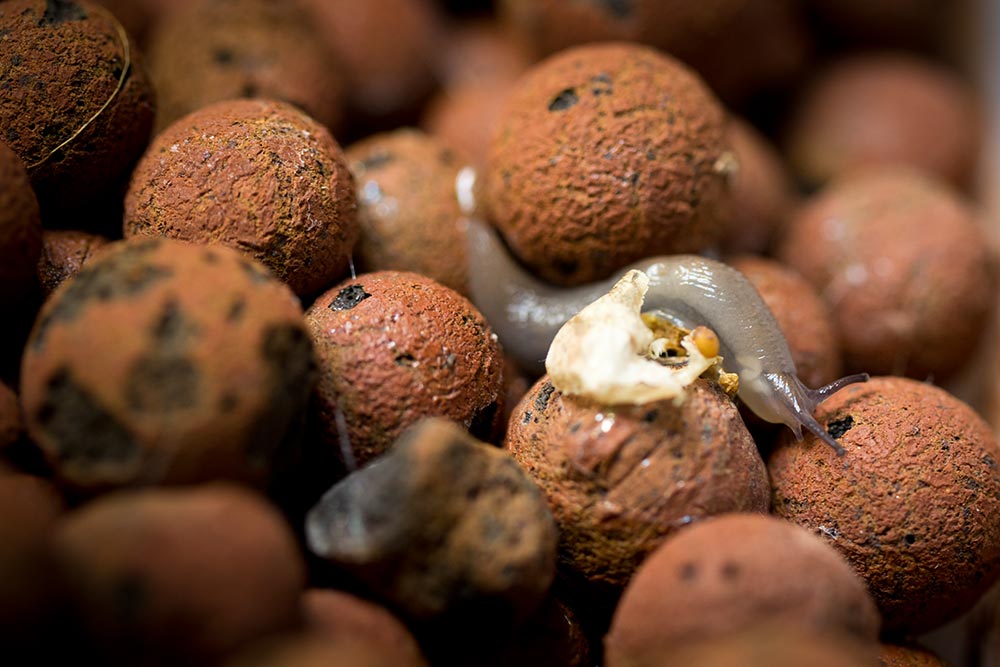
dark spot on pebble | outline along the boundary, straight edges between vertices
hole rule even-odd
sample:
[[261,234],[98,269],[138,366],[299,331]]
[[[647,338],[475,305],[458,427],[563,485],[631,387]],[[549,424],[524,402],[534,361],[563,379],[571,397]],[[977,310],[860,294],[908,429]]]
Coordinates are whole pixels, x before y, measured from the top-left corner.
[[82,387],[71,377],[68,369],[61,369],[51,377],[47,383],[45,397],[38,414],[38,419],[43,428],[54,441],[60,459],[66,463],[87,465],[91,464],[128,463],[136,458],[139,450],[135,442],[124,426],[110,414]]
[[382,150],[373,153],[360,161],[360,165],[366,170],[372,170],[377,169],[393,162],[396,160],[396,155],[388,151]]
[[904,537],[904,541],[909,545],[913,545],[916,541],[916,536],[913,534],[906,534]]
[[150,265],[136,264],[134,255],[126,251],[115,254],[111,259],[95,265],[85,266],[67,285],[66,289],[54,304],[50,311],[40,320],[34,335],[33,345],[36,350],[44,345],[46,334],[54,323],[73,321],[93,301],[107,301],[139,295],[155,283],[172,275],[172,269]]
[[724,579],[732,581],[739,577],[741,570],[740,566],[736,563],[727,561],[722,565],[721,574]]
[[627,18],[633,13],[633,5],[632,0],[598,0],[600,5],[607,11],[614,16],[621,19]]
[[528,424],[531,420],[533,414],[530,410],[526,410],[522,419],[522,424]]
[[474,414],[469,427],[469,431],[471,435],[479,440],[486,442],[490,440],[493,435],[494,427],[499,406],[499,401],[494,401],[479,410]]
[[578,267],[577,262],[571,260],[553,259],[552,262],[552,267],[558,272],[564,275],[572,275],[577,271]]
[[350,310],[356,306],[362,301],[372,296],[364,290],[363,286],[359,284],[350,285],[340,290],[335,298],[329,305],[329,309],[336,311]]
[[987,454],[982,457],[983,463],[993,470],[996,470],[997,466],[995,459],[991,455]]
[[246,309],[246,303],[244,299],[237,297],[231,304],[227,313],[227,321],[232,322],[240,321]]
[[220,412],[225,413],[232,412],[238,404],[238,400],[236,396],[230,393],[225,393],[220,397],[218,406]]
[[87,14],[81,7],[71,0],[47,0],[45,10],[39,22],[40,26],[60,25],[65,22],[70,21],[82,20],[87,18]]
[[536,409],[540,412],[544,412],[548,405],[550,398],[555,391],[555,387],[550,382],[546,382],[542,387],[534,403]]
[[687,562],[682,564],[679,571],[680,578],[684,581],[692,581],[697,575],[697,565],[693,562]]
[[579,99],[573,88],[567,88],[556,95],[550,102],[548,106],[548,111],[560,111],[568,109],[576,105]]
[[396,354],[394,360],[397,365],[412,367],[415,367],[419,365],[415,357],[411,353],[405,352]]
[[131,409],[137,412],[159,413],[191,408],[197,404],[200,384],[200,374],[193,361],[184,357],[158,351],[152,355],[144,357],[137,361],[130,370],[126,383],[125,394]]
[[235,57],[231,50],[223,48],[219,48],[214,51],[212,55],[213,61],[221,65],[228,65],[234,61]]
[[592,86],[591,91],[594,96],[611,95],[613,92],[612,78],[607,73],[601,73],[591,78],[591,82]]
[[835,439],[839,439],[854,426],[854,421],[852,416],[848,415],[849,416],[830,422],[827,427],[827,431],[830,436]]
[[259,87],[255,82],[249,81],[244,83],[242,87],[240,92],[240,96],[244,98],[253,98],[257,97],[259,93]]
[[259,284],[270,283],[273,279],[268,270],[262,265],[244,258],[240,258],[239,263],[241,268],[250,279],[252,283]]
[[197,327],[186,318],[181,311],[176,301],[170,300],[165,305],[160,317],[153,327],[151,333],[159,345],[176,348],[184,345],[189,337],[197,334]]

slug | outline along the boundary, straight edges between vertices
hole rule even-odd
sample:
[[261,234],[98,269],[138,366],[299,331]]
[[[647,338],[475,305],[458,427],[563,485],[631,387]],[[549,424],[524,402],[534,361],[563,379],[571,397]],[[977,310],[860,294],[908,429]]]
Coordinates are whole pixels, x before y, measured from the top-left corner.
[[[649,257],[622,270],[639,269],[650,277],[644,309],[660,314],[689,331],[702,324],[717,333],[726,370],[739,374],[739,398],[763,421],[786,424],[801,439],[803,426],[843,456],[844,450],[812,416],[818,404],[844,386],[869,379],[865,373],[844,377],[815,390],[805,386],[798,378],[788,345],[771,311],[750,281],[741,273],[721,262],[695,255]],[[544,373],[544,358],[555,334],[568,319],[611,289],[618,277],[573,288],[559,288],[541,282],[517,264],[495,231],[481,220],[469,219],[468,240],[469,282],[471,298],[492,325],[507,352],[528,370]]]

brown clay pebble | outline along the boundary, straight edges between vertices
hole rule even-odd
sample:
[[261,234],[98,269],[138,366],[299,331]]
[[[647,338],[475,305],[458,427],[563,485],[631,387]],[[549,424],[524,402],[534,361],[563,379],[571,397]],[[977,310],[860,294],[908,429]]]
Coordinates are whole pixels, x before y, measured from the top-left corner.
[[[39,207],[24,166],[20,159],[7,145],[0,141],[0,306],[7,307],[17,304],[25,299],[25,294],[34,284],[34,267],[41,251],[42,235]],[[4,10],[0,7],[0,16]]]
[[0,139],[8,143],[25,164],[43,209],[77,209],[80,205],[119,187],[148,141],[154,114],[153,94],[136,49],[119,23],[103,7],[71,0],[11,0],[0,4],[0,34],[6,35],[0,44],[0,58],[6,64],[0,73]]
[[747,122],[739,118],[730,118],[727,128],[727,138],[738,165],[731,181],[732,211],[727,229],[722,238],[722,248],[729,253],[751,253],[760,254],[766,252],[794,206],[794,191],[791,179],[777,150],[762,134]]
[[24,430],[24,425],[20,406],[17,395],[6,385],[0,382],[0,454],[19,441]]
[[705,516],[732,511],[767,512],[769,488],[763,462],[732,401],[716,385],[700,380],[693,384],[680,408],[668,400],[640,406],[609,407],[560,393],[544,376],[526,395],[512,414],[505,445],[544,491],[560,530],[559,566],[567,576],[585,581],[593,591],[618,593],[642,561],[673,531]]
[[298,294],[311,294],[328,287],[345,273],[358,232],[353,181],[340,148],[325,128],[289,104],[264,100],[233,100],[210,105],[175,122],[155,139],[135,170],[125,203],[125,236],[164,236],[205,243],[221,243],[243,250],[269,267]]
[[109,243],[108,239],[102,236],[81,231],[71,230],[45,230],[42,235],[42,250],[37,267],[37,277],[46,298],[65,280],[77,274],[95,255],[99,250]]
[[800,629],[782,624],[761,624],[723,637],[678,643],[661,655],[652,656],[650,661],[638,661],[619,664],[608,662],[606,667],[842,667],[878,667],[876,646],[871,642],[846,641],[843,636],[824,632],[804,632]]
[[345,101],[342,69],[322,41],[307,15],[297,3],[266,0],[192,0],[154,26],[149,50],[150,74],[158,93],[157,127],[163,128],[185,115],[214,102],[246,97],[277,99],[296,105],[333,132],[340,128]]
[[0,601],[0,638],[4,641],[5,649],[23,633],[41,634],[45,627],[40,625],[52,611],[58,590],[47,551],[48,539],[63,508],[62,500],[52,484],[42,479],[23,474],[7,472],[0,475]]
[[916,645],[905,645],[881,644],[879,658],[879,667],[950,667],[948,663],[927,649]]
[[818,388],[841,377],[840,342],[830,309],[808,282],[795,271],[773,260],[745,255],[730,259],[728,263],[745,275],[761,295],[765,303],[775,316],[780,329],[788,344],[798,377],[807,387]]
[[495,127],[502,115],[504,103],[513,86],[513,82],[505,81],[465,85],[440,92],[425,107],[420,120],[420,127],[429,134],[445,142],[480,172],[487,165],[489,148]]
[[650,661],[680,643],[705,639],[720,639],[763,622],[778,624],[820,634],[844,635],[862,642],[875,643],[879,633],[879,614],[863,582],[835,549],[800,526],[763,514],[729,514],[700,521],[668,538],[637,570],[617,607],[605,644],[605,659],[608,667],[617,667]]
[[117,243],[60,286],[42,309],[24,354],[22,373],[22,399],[30,435],[45,454],[61,482],[86,493],[123,485],[194,482],[222,477],[264,484],[274,463],[292,443],[305,410],[313,378],[311,349],[297,298],[259,264],[226,247],[209,248],[172,240],[147,239]]
[[330,589],[312,589],[305,592],[303,602],[305,630],[333,641],[348,644],[355,642],[364,643],[379,650],[384,664],[402,667],[415,667],[427,664],[414,638],[406,627],[386,609],[374,603],[344,592]]
[[431,278],[463,294],[466,290],[467,276],[466,241],[460,222],[463,216],[456,193],[456,180],[461,164],[452,150],[439,140],[413,129],[402,129],[373,136],[347,148],[346,157],[357,187],[361,233],[357,246],[357,257],[365,271],[398,270],[412,271]]
[[981,137],[979,108],[966,84],[954,73],[918,57],[895,54],[872,54],[852,57],[836,64],[815,80],[802,99],[790,122],[787,151],[792,168],[804,182],[816,186],[857,167],[893,163],[909,164],[957,186],[967,186],[976,164]]
[[773,489],[773,512],[820,534],[845,555],[866,582],[881,611],[884,631],[892,635],[914,634],[933,629],[969,609],[1000,574],[1000,525],[994,520],[1000,510],[1000,448],[989,426],[968,406],[937,387],[907,379],[884,377],[843,389],[818,407],[815,418],[847,451],[842,458],[809,433],[801,443],[788,439],[772,453],[768,463]]
[[433,638],[461,646],[500,637],[538,609],[545,598],[555,572],[556,528],[542,494],[506,452],[475,440],[456,424],[443,419],[427,419],[406,432],[387,454],[335,484],[308,514],[305,526],[310,551],[350,572]]
[[544,56],[574,45],[611,40],[625,40],[651,45],[682,60],[701,73],[716,91],[729,101],[740,102],[761,90],[785,82],[802,68],[809,48],[807,31],[799,17],[798,1],[792,0],[701,0],[695,3],[684,0],[607,0],[587,2],[572,0],[500,0],[500,14],[518,37]]
[[516,255],[539,276],[558,284],[576,284],[603,278],[624,265],[650,255],[695,251],[717,242],[723,229],[727,197],[723,110],[696,74],[675,60],[648,47],[619,43],[571,48],[534,66],[516,83],[494,134],[485,174],[484,205]]
[[223,667],[412,667],[425,666],[426,662],[396,662],[398,657],[378,646],[357,638],[343,637],[336,640],[312,634],[298,633],[263,639],[252,643],[222,663]]
[[975,347],[994,308],[996,278],[985,230],[972,206],[947,186],[907,168],[895,166],[861,170],[834,181],[803,206],[790,223],[777,251],[780,260],[804,275],[830,306],[842,344],[846,371],[941,378],[959,369]]
[[76,620],[108,654],[128,664],[199,664],[222,656],[267,633],[285,630],[298,622],[305,570],[294,536],[276,509],[255,494],[235,485],[213,484],[191,489],[153,489],[112,493],[65,516],[55,530],[52,550],[60,573],[65,577],[72,596]]
[[500,426],[504,360],[495,335],[479,311],[465,298],[428,278],[413,273],[387,271],[361,275],[336,286],[318,298],[305,315],[316,351],[320,372],[316,395],[318,417],[329,441],[340,447],[349,447],[355,464],[363,464],[386,450],[405,428],[428,416],[447,417],[463,424],[478,438],[488,441]]
[[347,99],[359,129],[395,127],[414,116],[418,108],[433,91],[435,84],[434,65],[440,46],[442,22],[434,3],[424,0],[301,0],[310,11],[317,29],[341,62],[347,79]]

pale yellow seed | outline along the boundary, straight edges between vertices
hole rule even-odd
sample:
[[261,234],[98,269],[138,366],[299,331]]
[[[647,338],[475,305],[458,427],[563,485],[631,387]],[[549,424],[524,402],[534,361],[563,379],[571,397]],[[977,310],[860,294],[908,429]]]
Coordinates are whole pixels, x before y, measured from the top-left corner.
[[720,347],[719,339],[715,332],[704,326],[698,326],[691,332],[690,336],[692,341],[703,356],[710,359],[719,355]]

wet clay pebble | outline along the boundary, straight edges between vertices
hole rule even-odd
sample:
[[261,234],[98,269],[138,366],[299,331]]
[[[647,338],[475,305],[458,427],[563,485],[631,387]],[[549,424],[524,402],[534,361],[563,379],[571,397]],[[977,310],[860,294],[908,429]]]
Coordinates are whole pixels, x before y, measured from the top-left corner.
[[98,251],[109,243],[108,239],[102,236],[77,230],[45,230],[42,234],[42,250],[36,269],[38,281],[45,296],[49,296],[62,282],[75,275],[95,256]]
[[914,645],[905,645],[881,644],[879,655],[879,667],[950,667],[950,664],[926,648]]
[[882,53],[854,56],[837,63],[813,81],[792,113],[787,138],[787,154],[792,168],[804,183],[816,186],[850,170],[863,166],[896,163],[908,164],[960,187],[968,185],[977,160],[981,138],[980,109],[969,88],[956,74],[932,62],[901,54]]
[[841,377],[840,342],[830,309],[809,283],[795,271],[773,260],[746,255],[729,259],[729,264],[745,275],[761,295],[765,303],[774,315],[788,344],[798,377],[807,387],[818,388]]
[[11,0],[0,4],[0,58],[6,63],[0,74],[0,136],[25,163],[43,210],[74,209],[121,186],[149,140],[154,114],[153,92],[145,74],[138,52],[114,17],[100,6],[69,0]]
[[357,247],[357,258],[365,271],[396,270],[411,271],[431,278],[464,294],[467,284],[466,238],[460,223],[463,216],[456,193],[456,178],[462,165],[452,150],[441,141],[414,129],[401,129],[393,132],[375,135],[349,147],[346,152],[346,159],[355,179],[359,206],[358,215],[361,231]]
[[306,313],[306,321],[316,349],[320,375],[316,393],[317,416],[328,441],[338,448],[348,447],[356,465],[362,465],[387,449],[405,428],[428,416],[447,417],[463,424],[477,437],[486,441],[501,428],[504,359],[495,335],[479,311],[466,298],[428,278],[407,272],[386,271],[362,275],[337,285],[317,299]]
[[498,7],[505,22],[520,39],[544,56],[574,45],[611,40],[639,42],[655,47],[684,61],[704,76],[713,89],[732,102],[739,102],[765,88],[785,82],[802,68],[809,50],[808,34],[799,16],[798,3],[793,0],[772,0],[768,2],[749,0],[704,0],[695,4],[684,0],[602,0],[587,2],[571,0],[501,0]]
[[754,514],[730,514],[703,520],[671,536],[642,564],[624,592],[604,642],[606,665],[613,667],[652,661],[651,657],[668,652],[675,645],[692,641],[722,638],[765,622],[819,634],[845,635],[861,642],[876,643],[879,632],[879,614],[864,584],[837,550],[805,529],[772,516]]
[[291,628],[298,622],[305,569],[293,534],[276,509],[249,490],[233,485],[217,483],[189,489],[153,489],[117,492],[98,499],[65,516],[55,530],[51,552],[70,590],[76,619],[105,653],[127,664],[204,664],[264,635]]
[[1000,525],[994,520],[1000,510],[1000,448],[989,426],[966,405],[937,387],[903,378],[883,377],[845,388],[819,406],[815,418],[847,451],[842,458],[809,433],[801,443],[787,439],[772,454],[767,464],[773,487],[773,511],[779,516],[799,524],[825,537],[848,559],[867,584],[883,615],[883,630],[891,635],[915,634],[935,628],[969,609],[1000,574]]
[[264,98],[281,100],[299,107],[334,133],[342,125],[345,90],[342,68],[332,55],[302,8],[294,2],[274,2],[270,0],[193,0],[155,25],[149,49],[150,74],[158,94],[157,127],[164,128],[188,113],[218,101],[240,98]]
[[264,100],[233,100],[210,105],[177,121],[157,137],[135,169],[125,203],[125,236],[163,236],[204,243],[219,243],[240,249],[266,265],[298,294],[310,294],[326,288],[346,273],[350,254],[358,235],[354,184],[339,146],[325,128],[289,104]]
[[986,232],[973,207],[949,187],[903,166],[864,169],[840,178],[809,200],[791,220],[777,250],[778,258],[808,280],[830,306],[842,345],[846,371],[941,378],[959,369],[974,349],[994,308],[996,277]]
[[443,419],[428,419],[407,431],[388,453],[334,485],[307,516],[306,533],[310,551],[348,571],[432,637],[462,646],[467,640],[504,637],[511,627],[534,613],[542,604],[555,573],[556,527],[539,490],[506,452],[475,440],[458,425]]
[[413,117],[421,105],[433,91],[436,84],[434,69],[443,29],[442,20],[433,2],[421,0],[299,0],[312,14],[312,19],[323,40],[335,53],[342,65],[347,81],[347,98],[357,131],[362,133],[365,128],[385,129],[402,125],[406,119]]
[[0,305],[8,307],[23,300],[25,292],[34,286],[34,266],[40,254],[42,230],[38,203],[23,164],[18,156],[0,140]]
[[577,284],[605,277],[618,268],[649,255],[696,251],[719,240],[727,199],[723,110],[696,74],[678,62],[650,48],[632,44],[618,43],[571,48],[532,67],[515,85],[496,128],[485,171],[484,204],[515,254],[539,276],[558,284]]
[[62,499],[51,483],[39,478],[9,471],[0,473],[0,601],[0,638],[4,641],[5,649],[22,633],[36,633],[43,628],[37,626],[52,611],[58,585],[51,569],[47,551],[47,542],[55,524],[63,509]]
[[303,594],[304,627],[306,631],[327,638],[332,641],[345,643],[360,642],[378,649],[385,664],[401,667],[413,667],[427,664],[415,640],[405,625],[383,607],[345,592],[329,589],[310,589]]
[[559,392],[544,376],[525,396],[511,416],[505,446],[543,490],[560,529],[559,566],[566,576],[589,583],[588,589],[619,592],[642,561],[673,531],[705,516],[733,511],[767,512],[769,488],[763,462],[732,401],[716,385],[700,380],[694,383],[680,407],[668,400],[639,406],[604,406]]
[[744,120],[734,117],[729,120],[726,136],[738,166],[731,179],[731,192],[732,208],[728,226],[721,241],[722,248],[729,253],[765,253],[796,204],[793,185],[779,152],[760,132]]
[[25,351],[22,372],[22,397],[29,433],[47,457],[58,478],[69,487],[87,493],[121,485],[186,483],[224,477],[260,484],[269,478],[273,464],[293,442],[305,411],[313,377],[311,346],[303,325],[301,308],[295,296],[259,264],[226,247],[209,248],[172,240],[147,239],[117,243],[60,286],[42,309]]

